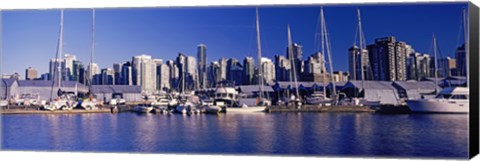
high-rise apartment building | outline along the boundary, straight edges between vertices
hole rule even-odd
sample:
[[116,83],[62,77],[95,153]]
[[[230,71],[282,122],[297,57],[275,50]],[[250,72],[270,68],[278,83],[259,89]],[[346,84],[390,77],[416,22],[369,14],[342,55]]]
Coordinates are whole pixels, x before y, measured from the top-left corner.
[[206,45],[202,44],[199,44],[197,47],[198,72],[198,76],[199,88],[201,88],[202,89],[207,87],[207,74],[206,70],[207,66],[207,60],[206,49],[207,49]]
[[407,54],[406,45],[408,45],[404,42],[397,42],[394,36],[389,37],[381,38],[375,40],[375,43],[367,46],[367,49],[369,54],[369,58],[372,70],[373,80],[394,81],[399,81],[406,80],[407,76],[406,67],[406,58]]
[[247,57],[244,59],[243,74],[243,84],[245,85],[249,85],[253,84],[253,80],[255,72],[255,63],[253,58],[251,57]]
[[141,55],[137,56],[132,57],[132,65],[133,69],[132,72],[133,80],[133,84],[141,86],[142,90],[142,92],[151,93],[155,91],[156,89],[156,64],[149,55]]

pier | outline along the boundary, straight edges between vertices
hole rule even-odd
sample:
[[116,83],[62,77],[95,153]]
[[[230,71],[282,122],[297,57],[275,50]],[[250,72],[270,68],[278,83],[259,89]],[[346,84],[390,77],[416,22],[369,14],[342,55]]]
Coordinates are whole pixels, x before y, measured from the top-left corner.
[[300,109],[294,106],[268,106],[265,110],[265,112],[315,112],[376,112],[376,110],[371,108],[367,106],[329,106],[309,105],[302,105]]

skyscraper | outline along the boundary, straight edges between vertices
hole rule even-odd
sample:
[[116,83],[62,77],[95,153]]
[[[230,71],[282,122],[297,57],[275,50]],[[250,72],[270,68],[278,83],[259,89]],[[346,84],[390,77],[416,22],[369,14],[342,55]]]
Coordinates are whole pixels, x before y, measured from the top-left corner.
[[372,68],[373,79],[376,80],[391,81],[406,80],[406,54],[407,56],[406,49],[406,42],[397,42],[393,36],[389,37],[380,38],[375,40],[375,44],[368,45],[367,47]]
[[207,87],[207,82],[206,73],[207,64],[206,48],[207,50],[206,45],[202,44],[199,44],[197,47],[198,51],[197,51],[198,69],[199,88],[201,88],[202,89]]
[[157,79],[159,84],[157,85],[159,90],[167,90],[171,89],[170,76],[170,69],[169,65],[165,64],[160,64],[162,65],[157,66],[157,71],[158,75]]
[[423,78],[432,76],[431,75],[430,69],[431,63],[431,59],[430,55],[426,54],[416,53],[411,53],[407,58],[406,66],[407,70],[407,80],[420,80]]
[[62,74],[64,78],[62,79],[67,80],[71,80],[71,76],[73,72],[73,69],[74,63],[76,60],[76,56],[71,54],[65,54],[64,57],[64,61],[65,65],[62,71],[63,71],[63,74]]
[[253,84],[253,80],[255,72],[255,66],[254,68],[255,63],[253,58],[251,57],[247,57],[244,59],[243,78],[243,84],[245,85],[249,85]]
[[[293,61],[295,64],[296,75],[298,79],[299,81],[300,79],[298,78],[300,78],[304,71],[303,51],[303,46],[300,45],[296,43],[292,43],[294,44],[291,44],[292,49],[292,53]],[[287,53],[286,57],[289,58],[289,54],[288,56],[289,50],[287,46]]]
[[35,69],[31,67],[29,67],[26,69],[26,73],[25,78],[27,80],[33,80],[37,78],[38,76],[38,71]]
[[458,76],[466,76],[467,74],[466,54],[465,48],[465,44],[463,44],[457,48],[455,52],[456,65],[457,73]]
[[177,88],[179,85],[179,69],[173,60],[168,60],[166,63],[166,64],[169,68],[169,81],[171,86],[170,89],[177,89]]
[[111,68],[105,68],[101,70],[101,83],[99,84],[106,85],[113,85],[114,83],[115,78],[113,77],[115,77],[115,73],[113,69]]
[[[262,57],[261,62],[262,67],[261,65],[262,74],[261,76],[259,75],[263,80],[265,85],[273,85],[273,84],[275,81],[275,66],[271,59],[265,58],[267,57]],[[258,82],[258,81],[254,83],[257,84]]]
[[[321,82],[323,81],[323,77],[329,75],[325,70],[326,68],[326,66],[324,54],[323,54],[320,52],[315,52],[317,53],[311,55],[307,60],[305,63],[305,67],[304,74],[302,78],[303,81],[308,81]],[[327,81],[324,83],[328,83],[328,80],[324,80]]]
[[445,77],[454,76],[452,75],[456,74],[456,60],[452,58],[448,57],[444,58],[442,58],[438,59],[438,66],[439,77]]
[[118,85],[124,84],[122,82],[122,70],[124,63],[114,63],[113,65],[114,75],[114,79],[115,77],[113,84]]
[[217,84],[215,83],[219,82],[220,78],[220,73],[219,75],[220,70],[220,66],[218,62],[219,61],[212,61],[207,67],[207,75],[208,87],[213,88],[215,88]]
[[132,73],[133,71],[131,63],[128,61],[129,62],[125,62],[122,66],[121,75],[121,81],[120,81],[122,85],[133,85],[133,73]]
[[133,70],[132,74],[133,78],[133,84],[141,86],[143,92],[150,93],[155,91],[156,89],[156,63],[152,60],[151,56],[142,54],[144,55],[134,56],[132,59],[132,64]]
[[[363,80],[361,79],[367,80],[371,80],[370,75],[371,77],[372,73],[370,73],[370,64],[369,60],[368,51],[367,49],[362,49],[362,52],[360,52],[360,48],[356,46],[352,46],[352,47],[348,49],[349,57],[349,71],[351,79],[352,80]],[[362,73],[363,70],[363,75]]]
[[161,59],[155,59],[151,60],[155,63],[155,71],[156,69],[155,78],[156,90],[160,90],[163,88],[160,86],[161,82],[161,67],[163,63],[163,60]]
[[81,72],[85,72],[84,66],[81,62],[77,60],[73,60],[72,63],[72,67],[70,74],[69,80],[73,81],[77,81],[79,82],[83,81],[83,77],[81,78],[80,79],[80,75],[84,76],[84,73]]
[[288,81],[290,80],[290,76],[291,68],[289,59],[284,56],[279,55],[275,55],[275,65],[276,81]]
[[[100,74],[100,69],[96,63],[92,63],[88,65],[87,69],[87,73],[88,77],[87,79],[92,79],[93,82],[93,77],[96,75]],[[89,81],[91,80],[87,80],[87,82]],[[92,73],[89,72],[91,71]]]
[[54,59],[50,59],[49,66],[49,80],[53,80],[58,81],[60,77],[61,79],[62,77],[62,69],[64,69],[65,65],[63,59],[58,59],[52,58]]
[[197,63],[195,57],[191,56],[187,56],[186,59],[186,89],[191,90],[195,90],[197,87],[198,82],[197,73],[197,67],[198,67],[196,63]]

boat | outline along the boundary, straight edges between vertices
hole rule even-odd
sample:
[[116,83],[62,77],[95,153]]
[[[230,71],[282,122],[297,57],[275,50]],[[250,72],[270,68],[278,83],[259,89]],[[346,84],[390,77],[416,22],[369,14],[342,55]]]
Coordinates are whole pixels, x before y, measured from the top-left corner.
[[408,106],[412,112],[417,112],[440,113],[469,113],[469,87],[447,87],[440,91],[436,97],[431,99],[407,100],[406,102]]
[[16,99],[15,102],[17,105],[34,106],[39,104],[39,96],[38,94],[26,93],[27,94],[22,94],[19,99]]
[[8,101],[6,100],[0,100],[0,107],[4,107],[8,106]]
[[155,96],[153,100],[152,101],[152,105],[157,107],[164,106],[176,106],[178,103],[179,102],[175,99],[174,99],[172,95],[164,93],[160,94],[153,95]]
[[[80,107],[81,107],[86,110],[91,110],[96,109],[99,105],[100,107],[100,102],[95,99],[92,88],[93,80],[93,68],[91,67],[90,68],[89,74],[90,73],[88,81],[89,81],[89,87],[88,98],[82,100]],[[94,41],[95,19],[95,9],[93,9],[92,12],[92,24],[91,43],[91,52],[90,67],[93,63],[94,47]]]
[[109,102],[109,105],[115,106],[118,105],[122,105],[126,104],[126,100],[123,98],[123,94],[121,93],[114,93],[112,94],[112,98]]
[[235,107],[227,108],[226,111],[228,113],[251,113],[260,112],[264,112],[266,108],[266,106],[245,106],[247,105],[240,107]]
[[213,102],[214,106],[236,107],[239,107],[238,100],[237,102],[237,97],[238,93],[235,88],[231,87],[218,87],[215,91],[215,95],[214,100]]
[[310,95],[311,96],[305,98],[305,100],[306,104],[313,105],[332,106],[332,100],[328,98],[324,97],[324,95],[323,93],[315,92],[314,93]]
[[142,103],[144,104],[139,104],[134,107],[133,110],[134,112],[141,113],[149,113],[153,110],[153,106],[152,105],[147,103]]
[[202,106],[204,107],[200,110],[204,113],[211,114],[216,114],[221,113],[222,109],[222,108],[218,106],[208,105],[206,106]]
[[[447,87],[443,89],[437,94],[435,98],[414,100],[407,100],[406,102],[408,106],[412,112],[442,113],[469,113],[469,98],[468,77],[467,80],[467,87]],[[433,42],[434,48],[433,48],[435,56],[435,72],[434,70],[435,76],[435,85],[438,85],[437,70],[438,70],[437,65],[437,59],[436,53],[437,47],[437,43],[435,33],[433,36]],[[468,42],[466,38],[467,36],[464,36],[465,40],[464,40],[466,47],[464,48],[468,59],[469,50],[468,49]],[[464,23],[466,18],[465,9],[463,12]],[[435,86],[435,94],[437,90]],[[463,32],[466,35],[466,31]],[[465,23],[462,24],[465,25]]]
[[46,104],[41,107],[42,110],[47,110],[51,111],[56,110],[71,110],[77,106],[78,104],[77,100],[76,102],[76,97],[74,92],[65,92],[59,91],[60,96],[58,97]]

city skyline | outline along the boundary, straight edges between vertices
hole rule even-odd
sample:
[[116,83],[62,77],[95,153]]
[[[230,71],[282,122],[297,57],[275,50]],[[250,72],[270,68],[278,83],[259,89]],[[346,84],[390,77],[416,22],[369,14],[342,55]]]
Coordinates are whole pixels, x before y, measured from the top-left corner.
[[[100,68],[112,68],[113,64],[130,60],[135,55],[147,54],[157,59],[174,60],[177,53],[184,53],[188,56],[197,57],[197,44],[204,44],[208,46],[207,55],[207,63],[218,60],[222,57],[242,60],[246,56],[256,57],[254,5],[246,7],[232,7],[220,8],[216,7],[198,8],[154,8],[132,9],[96,9],[96,33],[94,62],[98,64]],[[454,3],[450,4],[434,4],[400,5],[384,5],[380,4],[364,5],[326,5],[324,9],[332,46],[333,64],[335,70],[348,71],[348,48],[352,46],[356,27],[356,8],[362,11],[363,26],[367,44],[373,43],[374,39],[387,36],[395,36],[398,40],[407,42],[417,51],[423,53],[430,53],[432,34],[436,32],[443,56],[454,57],[454,51],[462,41],[458,38],[461,19],[461,11],[465,3]],[[30,66],[38,70],[39,74],[47,73],[48,69],[48,60],[55,57],[56,44],[58,39],[59,17],[59,10],[31,10],[27,11],[3,11],[4,47],[2,69],[3,74],[21,73]],[[316,25],[320,6],[303,6],[285,7],[259,6],[263,56],[273,60],[274,55],[285,55],[287,45],[286,34],[286,24],[292,26],[293,41],[303,46],[303,56],[304,60],[315,52],[313,44]],[[64,54],[69,53],[76,55],[87,67],[90,57],[91,9],[69,9],[65,11],[64,34]],[[386,16],[380,14],[389,10],[389,16],[396,21],[395,25],[383,25],[392,20],[374,21]],[[172,27],[185,32],[171,33]],[[171,25],[164,25],[169,23],[160,23],[162,18],[167,22],[175,22]],[[16,63],[20,61],[25,61],[30,64]],[[37,28],[28,28],[34,24]],[[404,12],[407,7],[410,12]],[[411,14],[417,15],[412,18]],[[410,20],[405,22],[406,17]]]

